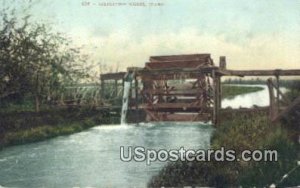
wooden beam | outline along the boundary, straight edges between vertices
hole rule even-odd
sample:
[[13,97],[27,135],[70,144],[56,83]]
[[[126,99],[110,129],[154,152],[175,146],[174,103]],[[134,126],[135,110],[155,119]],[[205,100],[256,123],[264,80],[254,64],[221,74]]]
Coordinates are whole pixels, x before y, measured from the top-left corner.
[[[205,121],[205,122],[210,120],[210,114],[204,114],[201,116],[200,116],[197,114],[181,114],[177,113],[173,114],[163,113],[158,113],[159,119],[161,121]],[[154,116],[153,117],[153,113],[151,117],[154,118],[149,121],[157,121],[158,118]]]
[[111,73],[101,74],[100,76],[101,80],[122,80],[124,77],[126,73],[127,72],[118,72],[116,73]]
[[172,61],[185,60],[183,61],[190,60],[197,60],[206,59],[210,59],[210,54],[188,54],[186,55],[174,55],[158,56],[151,56],[150,59],[151,62],[157,62]]
[[203,67],[195,69],[193,68],[173,68],[167,69],[149,70],[145,69],[138,71],[137,70],[137,75],[141,77],[143,81],[144,80],[163,80],[161,79],[168,80],[174,80],[182,78],[188,79],[192,78],[193,79],[197,79],[199,76],[199,74],[211,74],[212,70],[216,70],[219,68],[214,66],[210,66],[208,67]]
[[206,61],[167,61],[163,63],[146,63],[145,66],[146,68],[151,70],[156,69],[160,69],[177,68],[200,68],[202,66],[207,66],[208,64],[208,62]]
[[190,79],[197,79],[199,77],[199,73],[190,73],[192,74],[186,73],[180,73],[176,74],[169,74],[153,75],[143,75],[141,79],[145,81],[149,81],[166,80],[173,80]]
[[221,74],[224,76],[273,76],[277,75],[284,76],[295,76],[300,75],[300,69],[289,69],[285,70],[281,69],[277,69],[273,70],[221,70],[217,72]]
[[146,109],[159,111],[172,112],[198,112],[201,110],[209,112],[211,112],[211,109],[208,109],[204,106],[198,104],[184,103],[160,103],[156,104],[151,104],[153,105],[143,104],[139,105],[139,109]]
[[194,89],[178,90],[180,89],[176,90],[171,90],[167,92],[165,89],[149,89],[143,90],[143,93],[147,93],[152,95],[156,95],[173,96],[195,96],[200,93],[205,91],[203,90],[205,89],[201,89],[197,88],[199,89]]
[[175,109],[178,108],[182,109],[197,108],[201,108],[202,106],[196,104],[188,103],[156,103],[158,104],[153,104],[150,106],[146,104],[143,104],[139,105],[139,108],[144,108],[148,109],[149,108],[166,108],[170,109],[171,108]]

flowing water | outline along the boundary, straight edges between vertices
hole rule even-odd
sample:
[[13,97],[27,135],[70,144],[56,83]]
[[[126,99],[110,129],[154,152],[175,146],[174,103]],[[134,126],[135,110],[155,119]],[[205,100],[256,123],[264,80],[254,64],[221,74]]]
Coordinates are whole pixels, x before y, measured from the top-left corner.
[[[10,187],[145,187],[152,176],[158,173],[161,168],[168,163],[155,161],[147,166],[145,162],[122,162],[120,159],[120,146],[142,146],[148,149],[178,149],[183,146],[186,149],[207,149],[210,145],[210,139],[213,128],[209,125],[201,123],[181,122],[167,122],[163,123],[147,123],[136,125],[132,125],[98,126],[85,131],[67,136],[62,136],[44,141],[35,143],[16,146],[6,148],[0,151],[0,185]],[[241,104],[254,104],[261,105],[268,104],[268,92],[265,87],[264,90],[254,93],[243,95],[231,100],[224,100],[222,105],[233,104],[237,107]],[[249,103],[245,100],[253,99]]]
[[131,83],[132,82],[129,82],[125,81],[124,84],[124,88],[122,102],[121,118],[121,125],[125,125],[126,123],[126,119],[128,107],[128,100],[130,91]]
[[46,141],[7,148],[0,152],[0,181],[2,186],[15,187],[135,187],[145,187],[150,178],[157,173],[167,162],[154,162],[147,166],[145,162],[122,162],[120,159],[120,146],[142,146],[148,149],[178,149],[182,146],[185,148],[204,149],[209,147],[210,136],[213,129],[210,125],[202,125],[198,123],[160,123],[150,124],[133,125],[99,126],[86,131],[68,136],[63,136]]
[[[222,100],[222,108],[228,108],[226,107],[237,108],[241,108],[239,107],[245,108],[249,108],[253,107],[253,105],[261,107],[269,106],[269,94],[268,87],[265,85],[244,85],[242,86],[253,87],[261,87],[264,89],[257,92],[250,93],[246,94],[239,95],[231,99],[226,99]],[[281,92],[285,93],[288,90],[285,88],[280,88]],[[234,87],[234,84],[230,84],[233,85]]]

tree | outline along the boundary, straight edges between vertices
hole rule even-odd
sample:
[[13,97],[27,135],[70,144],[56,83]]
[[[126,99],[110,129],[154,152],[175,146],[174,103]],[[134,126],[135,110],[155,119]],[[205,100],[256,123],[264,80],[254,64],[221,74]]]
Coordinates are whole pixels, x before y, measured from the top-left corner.
[[79,49],[70,47],[71,41],[66,38],[63,34],[51,31],[50,27],[43,24],[33,23],[29,24],[30,20],[29,14],[21,18],[17,18],[13,12],[9,14],[2,12],[2,21],[0,27],[0,99],[8,96],[12,94],[19,94],[22,96],[29,94],[35,98],[35,106],[37,113],[40,109],[41,100],[51,100],[59,92],[64,89],[64,86],[81,78],[88,76],[82,67],[84,60],[81,58]]

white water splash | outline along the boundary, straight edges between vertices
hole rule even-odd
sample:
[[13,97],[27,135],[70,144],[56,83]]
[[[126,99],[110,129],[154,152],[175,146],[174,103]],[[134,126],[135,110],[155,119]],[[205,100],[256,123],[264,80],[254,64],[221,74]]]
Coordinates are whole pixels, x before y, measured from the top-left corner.
[[129,82],[125,81],[124,84],[124,88],[123,95],[122,104],[121,119],[121,125],[126,125],[126,119],[128,108],[128,100],[130,91],[131,83],[132,82]]

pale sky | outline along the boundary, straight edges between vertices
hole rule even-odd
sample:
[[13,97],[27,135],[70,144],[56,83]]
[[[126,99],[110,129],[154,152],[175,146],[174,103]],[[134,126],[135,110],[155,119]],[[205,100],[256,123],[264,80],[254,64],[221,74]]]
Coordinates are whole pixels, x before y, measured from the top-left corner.
[[[29,4],[33,4],[31,12],[35,21],[53,23],[54,29],[64,32],[73,39],[74,43],[79,46],[84,45],[84,51],[90,55],[92,60],[96,62],[104,62],[114,68],[118,63],[122,71],[128,66],[139,66],[143,67],[149,56],[196,53],[210,53],[216,65],[220,56],[225,55],[227,59],[227,66],[231,69],[263,69],[286,68],[300,68],[300,0],[176,0],[2,0],[2,5],[19,8]],[[125,3],[135,2],[154,3],[163,3],[163,6],[157,6],[135,7],[127,5],[123,6],[101,6],[97,4],[106,2]],[[83,6],[82,2],[90,2],[91,6]]]

